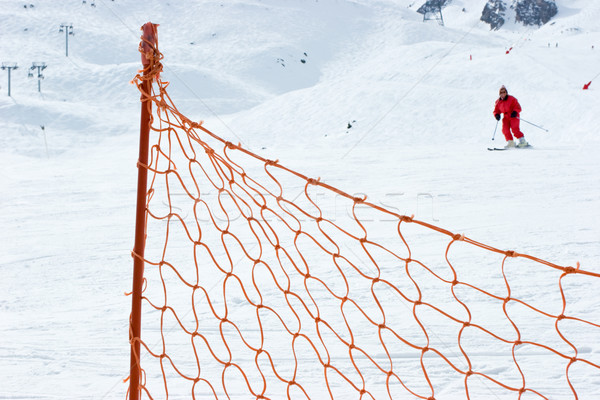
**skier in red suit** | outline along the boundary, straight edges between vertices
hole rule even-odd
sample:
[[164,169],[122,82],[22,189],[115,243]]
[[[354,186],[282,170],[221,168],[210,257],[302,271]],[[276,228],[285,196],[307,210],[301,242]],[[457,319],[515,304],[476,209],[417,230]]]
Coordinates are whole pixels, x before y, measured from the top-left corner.
[[[528,144],[519,128],[520,122],[519,115],[522,109],[518,101],[515,97],[508,95],[506,87],[503,85],[499,91],[499,97],[496,101],[493,113],[498,122],[500,119],[500,114],[504,114],[502,125],[502,131],[507,142],[505,148],[518,147],[527,147]],[[513,139],[513,133],[515,138],[519,140],[517,145]]]

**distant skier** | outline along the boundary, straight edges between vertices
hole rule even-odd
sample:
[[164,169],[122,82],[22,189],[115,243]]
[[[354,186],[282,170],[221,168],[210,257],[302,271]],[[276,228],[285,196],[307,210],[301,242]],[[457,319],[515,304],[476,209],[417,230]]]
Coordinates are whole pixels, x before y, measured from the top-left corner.
[[[498,122],[500,119],[500,114],[504,114],[502,125],[502,131],[507,142],[505,148],[520,147],[527,147],[528,144],[519,128],[520,122],[519,115],[522,109],[519,103],[515,97],[508,95],[506,87],[503,85],[499,91],[499,97],[496,101],[493,113]],[[519,140],[518,145],[514,142],[512,133],[514,137]]]

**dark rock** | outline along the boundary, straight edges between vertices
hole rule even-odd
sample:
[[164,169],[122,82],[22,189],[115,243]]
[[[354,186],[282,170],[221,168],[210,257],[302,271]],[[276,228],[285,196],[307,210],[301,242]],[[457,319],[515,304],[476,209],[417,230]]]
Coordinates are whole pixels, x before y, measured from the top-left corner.
[[536,25],[540,26],[548,22],[551,18],[557,14],[558,10],[554,0],[519,0],[516,5],[515,9],[516,13],[516,21],[522,23],[527,26],[530,25]]
[[540,26],[546,23],[557,14],[558,10],[554,0],[488,0],[484,8],[480,20],[490,24],[491,29],[496,30],[500,28],[506,21],[506,11],[509,6],[515,10],[515,21],[527,26],[535,25]]
[[492,30],[498,30],[505,22],[505,18],[506,6],[503,0],[488,0],[483,10],[480,20],[489,24]]

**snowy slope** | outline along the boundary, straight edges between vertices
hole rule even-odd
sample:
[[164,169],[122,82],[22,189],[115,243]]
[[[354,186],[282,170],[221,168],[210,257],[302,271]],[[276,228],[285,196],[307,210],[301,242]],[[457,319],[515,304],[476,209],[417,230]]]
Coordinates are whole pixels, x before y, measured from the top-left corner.
[[[159,46],[165,56],[163,77],[171,82],[169,92],[182,112],[229,140],[353,194],[366,193],[371,201],[497,247],[517,250],[563,265],[576,265],[600,273],[600,141],[596,132],[600,123],[600,81],[594,81],[587,92],[580,88],[600,73],[600,3],[592,0],[556,0],[560,12],[550,24],[536,30],[509,23],[495,33],[478,20],[485,0],[455,0],[444,11],[445,27],[423,22],[415,0],[258,0],[165,2],[50,0],[30,2],[0,0],[0,62],[17,62],[20,68],[12,72],[11,97],[7,97],[7,71],[0,73],[0,244],[0,398],[124,398],[129,365],[128,328],[130,278],[134,220],[139,106],[138,90],[129,83],[139,68],[139,27],[148,20],[159,24]],[[523,106],[522,118],[546,128],[548,133],[526,123],[521,126],[534,149],[526,152],[486,152],[485,147],[504,143],[499,130],[491,143],[496,123],[491,113],[498,88],[503,83]],[[580,293],[590,319],[600,321],[598,297]],[[26,75],[33,61],[48,63],[39,94],[36,79]],[[69,38],[69,58],[65,57],[65,35],[57,30],[63,22],[73,23],[75,36]],[[597,377],[585,376],[589,396],[600,387]],[[587,339],[591,347],[600,341],[593,331]],[[588,349],[598,358],[600,347]]]

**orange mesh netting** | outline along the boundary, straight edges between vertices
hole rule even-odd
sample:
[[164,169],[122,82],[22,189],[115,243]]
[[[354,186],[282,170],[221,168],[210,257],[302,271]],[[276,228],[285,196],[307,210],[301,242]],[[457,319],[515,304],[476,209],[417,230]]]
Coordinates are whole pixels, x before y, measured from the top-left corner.
[[141,341],[142,395],[151,398],[273,398],[400,399],[589,398],[600,389],[600,316],[589,300],[600,291],[600,275],[577,267],[561,266],[523,254],[500,250],[407,216],[396,213],[301,174],[226,141],[178,112],[158,75],[161,56],[157,49],[148,75],[135,77],[140,87],[143,79],[153,79],[152,91],[141,96],[151,99],[152,110],[150,162],[139,166],[149,171],[142,327]]

